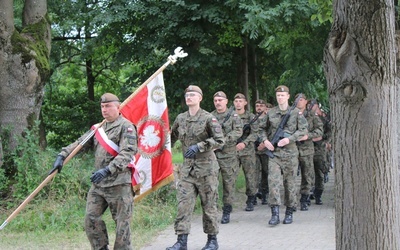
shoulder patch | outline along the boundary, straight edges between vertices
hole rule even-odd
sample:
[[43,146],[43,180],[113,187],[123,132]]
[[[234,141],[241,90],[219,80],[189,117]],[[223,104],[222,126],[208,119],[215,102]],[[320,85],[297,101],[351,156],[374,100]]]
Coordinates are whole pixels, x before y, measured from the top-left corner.
[[129,127],[127,129],[127,133],[132,133],[133,132],[133,128]]

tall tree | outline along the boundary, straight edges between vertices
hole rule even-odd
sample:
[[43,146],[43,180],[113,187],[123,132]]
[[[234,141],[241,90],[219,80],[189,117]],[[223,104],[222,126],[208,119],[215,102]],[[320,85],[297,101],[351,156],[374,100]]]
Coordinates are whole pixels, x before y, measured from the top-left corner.
[[335,0],[334,5],[334,21],[324,53],[325,69],[329,90],[333,128],[333,142],[335,158],[336,178],[336,235],[337,249],[400,249],[399,206],[399,191],[397,161],[397,112],[396,61],[394,6],[392,0]]
[[[51,38],[50,33],[50,24],[47,17],[47,0],[25,0],[24,5],[22,19],[22,30],[17,30],[14,25],[13,4],[13,0],[2,0],[0,3],[0,64],[0,124],[1,128],[10,127],[12,136],[19,135],[27,128],[33,125],[34,121],[38,119],[43,97],[43,89],[45,84],[49,77],[50,69],[49,65],[50,43]],[[11,146],[16,146],[15,141],[12,141]]]

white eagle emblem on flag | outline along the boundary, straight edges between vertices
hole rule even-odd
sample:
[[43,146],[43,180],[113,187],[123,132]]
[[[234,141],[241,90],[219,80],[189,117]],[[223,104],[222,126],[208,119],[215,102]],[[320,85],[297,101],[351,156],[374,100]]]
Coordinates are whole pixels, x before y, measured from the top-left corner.
[[161,139],[159,136],[160,132],[159,130],[156,130],[154,125],[150,125],[146,127],[145,127],[143,131],[143,134],[139,136],[140,138],[140,144],[146,148],[147,149],[150,147],[154,147],[158,145],[160,143]]

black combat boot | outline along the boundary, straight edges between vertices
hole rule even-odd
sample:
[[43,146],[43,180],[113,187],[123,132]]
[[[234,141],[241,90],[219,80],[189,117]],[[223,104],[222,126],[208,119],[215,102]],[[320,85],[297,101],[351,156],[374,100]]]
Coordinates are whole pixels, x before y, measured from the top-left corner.
[[255,197],[256,195],[256,198],[261,199],[262,199],[262,192],[260,190],[256,193]]
[[315,187],[312,187],[311,191],[310,189],[310,193],[309,197],[311,200],[315,199],[314,194]]
[[232,210],[232,206],[230,205],[224,205],[223,209],[223,213],[221,221],[221,224],[226,224],[230,222],[230,214]]
[[245,211],[253,211],[254,209],[254,204],[255,196],[248,196],[248,198],[246,202],[247,206],[246,205]]
[[303,194],[301,194],[300,205],[300,210],[303,211],[307,211],[308,209],[308,202],[307,202],[309,195]]
[[293,221],[293,209],[292,207],[288,207],[286,208],[285,217],[283,221],[283,224],[291,224]]
[[270,220],[269,223],[271,225],[276,225],[280,223],[279,214],[279,206],[271,206],[271,211],[272,215]]
[[317,189],[316,189],[314,193],[315,195],[315,204],[320,205],[324,204],[323,203],[321,199],[322,194],[323,190]]
[[261,201],[262,199],[262,205],[264,205],[268,204],[267,199],[267,193],[266,192],[262,192],[262,196]]
[[187,242],[188,234],[182,234],[177,236],[177,241],[173,246],[165,248],[167,249],[165,250],[187,250]]
[[208,239],[206,245],[201,249],[204,250],[217,250],[219,248],[216,235],[208,235]]

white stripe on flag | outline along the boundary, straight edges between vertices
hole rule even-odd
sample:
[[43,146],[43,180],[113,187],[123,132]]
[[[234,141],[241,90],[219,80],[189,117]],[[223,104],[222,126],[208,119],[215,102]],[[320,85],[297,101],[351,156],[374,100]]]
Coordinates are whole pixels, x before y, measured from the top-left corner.
[[140,192],[143,193],[152,188],[152,163],[152,159],[148,159],[144,157],[139,157],[138,161],[136,163],[135,167],[139,173],[139,175],[141,183],[141,187]]
[[[159,117],[161,117],[164,111],[166,110],[167,106],[166,97],[163,79],[163,75],[164,74],[160,73],[149,83],[147,87],[148,89],[148,96],[147,101],[148,113],[149,115],[153,115]],[[157,89],[156,86],[162,87],[163,91],[163,102],[161,103],[155,103],[151,97],[152,93],[151,94],[151,90]],[[158,92],[156,93],[160,93],[162,92]]]

